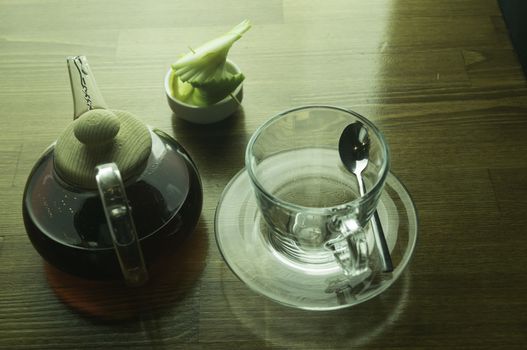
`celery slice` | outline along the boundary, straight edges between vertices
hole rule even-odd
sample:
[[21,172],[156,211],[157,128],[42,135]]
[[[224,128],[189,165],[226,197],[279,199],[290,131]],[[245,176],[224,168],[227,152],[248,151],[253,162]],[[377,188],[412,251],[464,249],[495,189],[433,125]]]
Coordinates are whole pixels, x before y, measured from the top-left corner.
[[242,73],[232,75],[234,74],[230,74],[229,78],[228,76],[218,80],[214,79],[208,81],[202,85],[195,84],[194,86],[199,92],[203,101],[208,105],[216,103],[220,101],[236,90],[236,89],[243,81],[245,77]]

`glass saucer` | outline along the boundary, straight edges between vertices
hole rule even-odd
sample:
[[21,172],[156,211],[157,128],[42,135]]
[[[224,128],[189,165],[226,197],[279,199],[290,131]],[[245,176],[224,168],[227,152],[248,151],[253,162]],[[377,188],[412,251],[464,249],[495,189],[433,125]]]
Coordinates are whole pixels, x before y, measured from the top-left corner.
[[[336,262],[330,264],[301,266],[283,256],[272,247],[265,238],[266,226],[257,206],[256,201],[247,172],[243,169],[233,177],[223,192],[216,211],[215,224],[216,241],[222,256],[233,273],[251,289],[279,303],[296,308],[312,310],[328,310],[344,308],[361,303],[380,294],[396,281],[410,260],[416,243],[417,233],[417,218],[416,211],[410,196],[402,184],[393,174],[389,174],[377,208],[392,257],[394,268],[392,273],[381,273],[378,268],[378,253],[374,249],[370,252],[371,268],[357,281],[350,281]],[[371,229],[367,227],[368,240],[372,239]]]

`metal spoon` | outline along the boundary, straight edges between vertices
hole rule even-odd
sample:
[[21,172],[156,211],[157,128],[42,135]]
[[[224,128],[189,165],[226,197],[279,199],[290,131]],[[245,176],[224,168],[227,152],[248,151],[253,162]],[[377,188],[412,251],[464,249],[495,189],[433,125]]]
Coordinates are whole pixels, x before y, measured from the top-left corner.
[[[364,196],[366,192],[364,183],[362,177],[362,171],[367,167],[369,155],[370,141],[367,130],[360,122],[356,122],[347,126],[342,133],[339,142],[339,155],[345,167],[356,176],[359,187],[360,196]],[[389,272],[393,271],[393,266],[390,254],[377,211],[375,209],[372,219],[372,228],[377,248],[380,254],[383,272]]]

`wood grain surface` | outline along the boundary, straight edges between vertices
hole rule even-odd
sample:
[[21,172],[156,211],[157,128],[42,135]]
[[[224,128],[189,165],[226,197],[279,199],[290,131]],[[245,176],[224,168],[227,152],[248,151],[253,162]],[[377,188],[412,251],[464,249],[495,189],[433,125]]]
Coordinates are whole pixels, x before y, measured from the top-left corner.
[[[158,0],[154,1],[2,0],[0,4],[0,275],[0,349],[278,349],[526,349],[527,345],[527,86],[495,0],[266,0]],[[283,307],[252,292],[229,271],[216,246],[213,226],[215,208],[224,186],[243,166],[243,151],[252,132],[268,118],[280,111],[303,104],[331,104],[351,108],[375,121],[388,138],[393,157],[392,168],[411,193],[419,213],[419,241],[412,262],[399,281],[380,296],[356,307],[334,312],[306,312]],[[189,150],[201,173],[205,192],[203,213],[195,233],[176,256],[152,273],[164,275],[147,288],[131,291],[116,284],[93,283],[67,276],[46,265],[28,241],[23,225],[21,209],[23,187],[34,162],[74,117],[65,56],[86,54],[108,106],[141,115],[145,122],[174,136]],[[197,127],[174,118],[164,97],[163,76],[178,55],[247,18],[255,25],[232,49],[230,55],[247,75],[242,111],[220,124]]]

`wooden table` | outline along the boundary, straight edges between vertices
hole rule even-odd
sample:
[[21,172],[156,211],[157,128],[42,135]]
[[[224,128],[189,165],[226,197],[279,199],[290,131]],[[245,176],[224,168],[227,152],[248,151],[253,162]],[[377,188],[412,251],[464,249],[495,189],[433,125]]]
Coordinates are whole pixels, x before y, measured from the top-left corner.
[[[69,1],[5,0],[0,2],[0,193],[0,349],[93,349],[97,348],[192,349],[350,349],[354,348],[441,349],[511,349],[527,347],[526,217],[527,213],[527,86],[495,0],[353,0],[303,1],[297,0],[161,1]],[[358,306],[335,312],[306,312],[283,307],[252,292],[230,272],[216,247],[213,224],[215,208],[224,186],[243,166],[243,151],[251,134],[265,120],[280,111],[303,104],[331,104],[351,108],[375,121],[388,138],[393,156],[392,169],[412,193],[419,215],[419,239],[413,260],[401,279],[381,296]],[[22,193],[27,176],[38,157],[72,119],[72,105],[65,56],[86,54],[108,105],[142,116],[145,122],[174,136],[190,151],[201,172],[205,194],[203,212],[194,236],[174,262],[180,271],[141,293],[67,277],[45,265],[26,237],[21,214]],[[165,101],[163,76],[177,55],[230,28],[247,17],[255,25],[232,49],[229,57],[236,61],[246,74],[243,112],[215,126],[195,126],[175,119]]]

